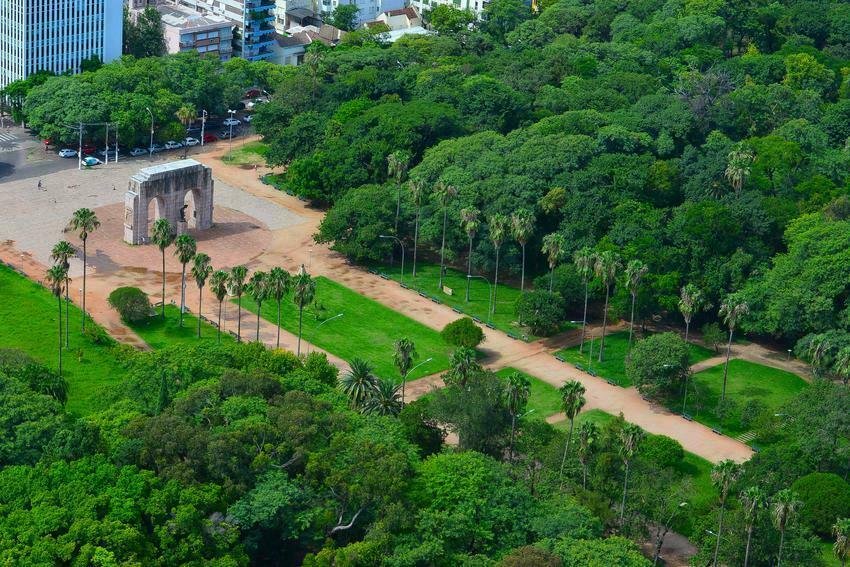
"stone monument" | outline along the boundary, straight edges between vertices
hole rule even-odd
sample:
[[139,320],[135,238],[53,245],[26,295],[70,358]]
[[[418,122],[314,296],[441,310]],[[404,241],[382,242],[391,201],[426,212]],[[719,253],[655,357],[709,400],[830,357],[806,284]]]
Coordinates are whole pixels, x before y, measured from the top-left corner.
[[[210,168],[192,159],[185,159],[141,169],[138,173],[130,177],[129,188],[125,195],[124,232],[124,240],[131,244],[143,244],[149,241],[148,210],[151,200],[155,201],[157,218],[167,218],[178,234],[184,234],[190,227],[200,230],[211,228],[213,219],[213,184],[212,173]],[[187,193],[191,193],[194,210],[191,217],[187,220],[187,205],[185,201]]]

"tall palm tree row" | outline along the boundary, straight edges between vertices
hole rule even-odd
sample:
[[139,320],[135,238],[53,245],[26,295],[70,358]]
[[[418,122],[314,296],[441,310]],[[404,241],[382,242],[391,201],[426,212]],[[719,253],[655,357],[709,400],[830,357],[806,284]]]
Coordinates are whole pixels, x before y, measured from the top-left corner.
[[554,273],[554,269],[562,258],[566,247],[566,240],[561,233],[554,233],[544,236],[542,243],[542,252],[547,255],[547,259],[550,271],[549,286],[549,292],[553,292]]
[[402,379],[401,392],[401,401],[403,405],[405,401],[405,390],[407,377],[413,365],[413,361],[417,356],[415,345],[411,339],[404,337],[394,341],[393,361],[399,372]]
[[731,460],[727,459],[719,462],[713,468],[711,472],[711,479],[718,492],[720,507],[716,537],[716,542],[713,560],[714,567],[717,567],[720,543],[722,536],[725,506],[731,487],[738,479],[742,471],[740,465]]
[[186,274],[187,264],[192,261],[197,251],[197,245],[195,240],[190,234],[181,234],[174,240],[175,251],[175,255],[180,263],[182,268],[181,275],[181,290],[180,311],[179,324],[181,328],[183,324],[185,306]]
[[457,190],[454,186],[447,184],[440,180],[434,185],[434,194],[437,200],[440,204],[443,210],[443,218],[442,237],[440,259],[439,289],[443,289],[443,284],[445,268],[445,250],[447,221],[448,207],[450,203],[457,195]]
[[289,293],[291,282],[291,276],[285,269],[278,267],[274,267],[268,272],[267,283],[269,297],[275,301],[277,306],[277,318],[276,323],[277,329],[276,344],[276,348],[280,348],[281,310],[282,299]]
[[562,385],[559,390],[561,399],[561,407],[570,423],[570,425],[559,472],[559,481],[563,486],[563,473],[568,453],[570,448],[574,425],[574,420],[586,403],[586,399],[584,395],[586,391],[585,387],[579,382],[575,380],[571,380]]
[[269,295],[269,290],[266,273],[262,271],[255,271],[249,280],[247,287],[252,299],[256,305],[257,309],[256,318],[256,328],[255,341],[260,342],[260,322],[262,310],[262,305]]
[[100,226],[100,222],[95,213],[91,210],[87,208],[81,208],[76,210],[73,214],[69,225],[72,230],[77,231],[83,245],[83,278],[81,308],[82,306],[82,330],[85,331],[86,313],[86,286],[87,264],[87,242],[88,236]]
[[63,347],[63,332],[62,309],[62,296],[67,277],[67,270],[63,265],[57,264],[47,270],[45,279],[54,296],[57,297],[58,309],[58,373],[61,378],[63,371],[63,359],[62,355]]
[[611,251],[603,251],[596,255],[594,261],[594,273],[600,278],[605,289],[605,300],[603,314],[603,322],[602,333],[598,357],[598,362],[603,362],[604,354],[604,346],[606,331],[608,310],[611,288],[621,267],[621,261],[619,255]]
[[467,236],[468,240],[467,267],[467,275],[465,301],[469,303],[470,297],[470,282],[473,244],[474,239],[480,227],[480,220],[479,222],[480,211],[473,207],[461,209],[460,214],[461,215],[462,227]]
[[511,233],[513,237],[521,247],[521,293],[524,292],[525,273],[526,261],[526,246],[534,231],[536,219],[533,213],[526,209],[519,209],[511,215]]
[[161,253],[162,273],[162,304],[161,317],[165,321],[165,312],[166,298],[165,294],[166,280],[165,257],[165,251],[174,241],[175,236],[173,228],[167,218],[159,218],[154,223],[151,230],[151,241],[157,246]]
[[513,460],[513,451],[517,421],[524,410],[530,396],[530,381],[524,376],[518,372],[514,372],[508,377],[508,381],[506,389],[507,407],[511,417],[511,428],[508,455],[509,460]]
[[489,236],[496,252],[494,278],[492,293],[492,313],[495,314],[497,297],[500,256],[501,247],[507,235],[510,220],[507,216],[498,213],[491,216],[488,223],[489,227]]
[[193,265],[191,270],[191,274],[195,281],[199,291],[198,301],[197,326],[197,337],[201,338],[202,301],[203,295],[203,289],[213,270],[210,257],[204,253],[197,253],[193,259]]
[[67,241],[63,240],[54,245],[51,252],[51,258],[56,265],[62,266],[66,274],[66,278],[64,288],[65,310],[65,347],[69,348],[69,308],[70,300],[69,296],[70,280],[68,276],[68,271],[70,267],[70,258],[76,255],[76,251],[72,245]]
[[232,295],[237,297],[237,342],[241,342],[241,298],[245,291],[245,282],[247,275],[247,267],[240,265],[231,268],[228,280],[228,292]]
[[624,476],[620,516],[620,525],[624,524],[630,464],[645,436],[645,432],[638,426],[627,422],[621,430],[619,435],[620,439],[619,452],[624,465]]
[[750,486],[739,495],[739,499],[741,503],[746,527],[747,536],[744,561],[744,567],[748,567],[751,543],[754,527],[762,511],[767,506],[767,498],[763,489],[757,486]]
[[413,256],[412,279],[415,280],[416,274],[419,227],[421,211],[421,203],[425,185],[421,179],[409,179],[408,186],[415,210],[414,217],[414,237]]
[[648,267],[641,260],[630,260],[627,265],[624,272],[625,282],[631,297],[631,309],[629,335],[627,353],[630,354],[633,338],[635,309],[637,297],[642,279],[648,271]]
[[229,278],[229,273],[224,270],[217,270],[212,273],[210,280],[210,289],[215,296],[218,302],[217,340],[220,344],[221,338],[221,322],[223,302],[227,294],[227,289]]
[[795,492],[789,489],[782,489],[774,497],[771,503],[771,514],[774,525],[780,533],[780,541],[777,556],[776,566],[781,567],[782,556],[784,544],[784,539],[787,528],[795,518],[802,504],[798,498]]
[[[595,254],[590,248],[585,246],[574,253],[573,260],[576,268],[584,286],[584,302],[581,337],[579,352],[583,354],[583,347],[586,336],[587,316],[589,283],[591,278],[594,274],[595,260]],[[551,279],[550,281],[550,289],[551,287]]]
[[292,284],[293,300],[299,311],[298,333],[297,350],[296,354],[300,356],[303,324],[303,309],[314,300],[316,291],[316,282],[307,272],[303,264],[302,265],[300,271],[294,278]]

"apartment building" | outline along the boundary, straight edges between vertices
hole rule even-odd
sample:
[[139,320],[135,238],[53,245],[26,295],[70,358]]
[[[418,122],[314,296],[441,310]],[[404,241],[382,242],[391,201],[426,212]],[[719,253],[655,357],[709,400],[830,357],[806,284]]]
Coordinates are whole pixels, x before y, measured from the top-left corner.
[[204,15],[222,16],[231,22],[234,26],[233,37],[233,49],[232,56],[245,58],[252,61],[269,59],[274,56],[275,35],[274,18],[275,0],[177,0],[179,4],[190,8]]
[[161,13],[167,49],[169,53],[176,53],[194,50],[205,55],[212,55],[223,61],[230,59],[233,51],[233,23],[223,16],[213,14],[203,15],[191,9],[177,5],[160,3],[156,9]]
[[96,54],[105,63],[120,57],[122,49],[122,0],[0,0],[0,88],[42,70],[48,70],[58,74],[66,72],[79,72],[80,62]]

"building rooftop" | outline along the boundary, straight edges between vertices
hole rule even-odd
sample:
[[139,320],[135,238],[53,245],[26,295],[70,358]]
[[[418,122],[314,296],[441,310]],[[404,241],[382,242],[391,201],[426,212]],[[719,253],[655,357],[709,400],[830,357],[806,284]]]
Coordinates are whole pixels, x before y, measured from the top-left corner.
[[230,24],[229,20],[223,16],[212,14],[204,15],[189,8],[175,5],[168,5],[158,4],[157,9],[162,16],[163,24],[181,29],[204,28],[208,27],[211,28],[219,27]]
[[158,178],[168,174],[191,168],[193,170],[206,167],[199,162],[193,159],[184,159],[139,169],[137,173],[131,176],[131,178],[140,182]]

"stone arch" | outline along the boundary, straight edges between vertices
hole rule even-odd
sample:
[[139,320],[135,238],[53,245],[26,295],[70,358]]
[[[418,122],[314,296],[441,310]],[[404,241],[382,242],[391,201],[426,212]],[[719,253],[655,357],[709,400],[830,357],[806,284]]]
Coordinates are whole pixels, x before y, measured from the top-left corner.
[[199,231],[212,227],[213,211],[213,182],[210,168],[192,159],[187,159],[142,169],[130,178],[129,188],[125,196],[124,241],[133,244],[147,243],[149,230],[148,213],[149,203],[154,199],[157,209],[157,218],[167,218],[178,234],[186,233],[189,226],[189,219],[180,218],[187,193],[191,195],[193,205],[192,226]]

